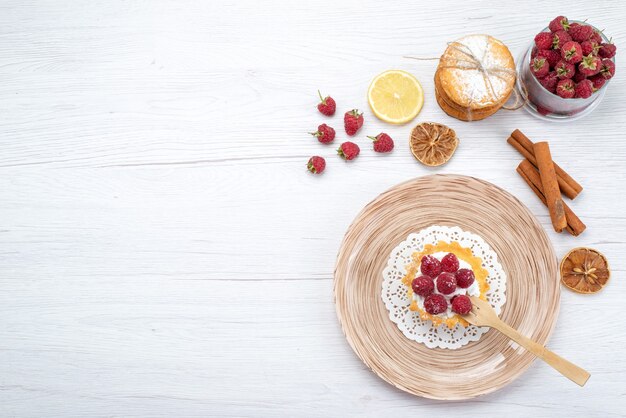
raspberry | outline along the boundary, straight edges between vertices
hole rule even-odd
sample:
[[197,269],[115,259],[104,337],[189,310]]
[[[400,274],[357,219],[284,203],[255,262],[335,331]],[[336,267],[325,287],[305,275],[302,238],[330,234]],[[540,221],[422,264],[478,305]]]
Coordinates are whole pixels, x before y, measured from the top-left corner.
[[471,286],[474,282],[475,278],[473,271],[469,269],[460,269],[456,272],[455,276],[458,286],[462,288],[467,288]]
[[545,50],[541,50],[537,52],[536,56],[545,58],[548,62],[549,66],[552,68],[561,60],[561,55],[559,51],[557,50],[551,49],[547,49]]
[[571,78],[575,75],[576,68],[573,64],[566,61],[562,59],[555,67],[556,74],[559,79],[564,79]]
[[614,76],[615,72],[615,64],[611,59],[607,58],[606,58],[601,61],[600,73],[605,80],[609,80],[610,79]]
[[593,85],[593,88],[594,92],[602,88],[605,83],[606,83],[607,79],[606,79],[601,75],[603,74],[598,74],[589,78]]
[[599,50],[601,46],[597,42],[590,40],[588,40],[581,43],[582,54],[585,55],[593,54],[594,55],[598,55]]
[[319,143],[329,143],[333,141],[335,137],[335,130],[331,127],[325,124],[318,125],[318,131],[310,134],[318,138]]
[[561,55],[564,60],[573,64],[577,63],[581,61],[583,57],[582,52],[582,48],[580,44],[576,42],[572,41],[568,41],[563,44],[561,50]]
[[441,264],[438,259],[431,255],[426,255],[422,257],[421,262],[420,269],[421,273],[431,277],[437,277],[441,272]]
[[602,43],[598,52],[601,58],[611,58],[615,56],[616,52],[616,47],[614,44],[610,43]]
[[375,153],[376,152],[384,153],[392,151],[394,147],[394,143],[392,138],[388,134],[384,133],[381,133],[375,137],[369,136],[367,137],[373,140],[373,145]]
[[309,159],[309,160],[307,164],[307,169],[312,173],[317,174],[321,174],[324,170],[326,165],[325,160],[324,158],[318,156],[314,156]]
[[421,275],[412,281],[412,290],[417,294],[421,296],[425,297],[431,294],[434,290],[434,283],[431,277],[425,275]]
[[432,294],[425,298],[424,307],[427,313],[435,315],[440,314],[447,310],[447,302],[444,296],[437,294]]
[[588,77],[586,75],[578,71],[576,71],[576,72],[572,78],[572,80],[576,83],[577,83],[583,80]]
[[541,50],[548,49],[552,47],[553,36],[552,33],[548,32],[542,32],[538,34],[534,38],[536,46]]
[[547,75],[549,71],[549,64],[545,58],[535,57],[531,63],[531,71],[538,79],[543,77]]
[[335,112],[336,108],[336,104],[333,98],[329,96],[323,98],[320,91],[318,89],[318,94],[321,100],[317,107],[320,112],[321,113],[327,116],[332,116]]
[[456,313],[464,315],[470,312],[472,308],[471,300],[468,296],[464,295],[458,295],[453,298],[451,302],[452,310]]
[[436,286],[439,293],[446,295],[453,293],[456,289],[457,286],[455,277],[453,274],[444,272],[439,275],[436,280]]
[[442,258],[441,263],[442,270],[445,272],[453,273],[457,271],[459,268],[459,261],[455,254],[451,253],[448,253]]
[[551,114],[552,112],[551,110],[542,106],[536,104],[537,112],[545,116]]
[[574,27],[570,27],[568,32],[572,38],[574,40],[580,43],[590,39],[594,31],[592,27],[588,25],[582,25],[582,24]]
[[540,79],[539,78],[539,82],[544,88],[552,93],[556,93],[556,86],[558,82],[559,79],[558,79],[556,71],[550,71],[544,78]]
[[573,98],[575,93],[574,88],[575,90],[575,83],[570,79],[564,79],[558,82],[556,92],[560,97],[565,98]]
[[599,31],[595,30],[594,30],[592,35],[589,40],[592,41],[596,42],[597,44],[601,44],[603,41],[603,39]]
[[354,109],[349,111],[344,114],[344,125],[346,133],[350,136],[356,135],[354,134],[360,129],[364,122],[363,113],[359,113],[358,109]]
[[593,93],[593,84],[590,80],[586,79],[585,79],[575,85],[575,97],[580,98],[586,98],[590,97]]
[[578,66],[578,71],[584,74],[588,77],[596,74],[600,72],[602,61],[599,57],[594,56],[590,54],[584,57]]
[[570,41],[572,40],[570,36],[566,31],[562,30],[554,33],[553,38],[553,46],[552,44],[553,49],[560,49],[565,43]]
[[339,156],[345,160],[352,160],[358,156],[360,152],[360,148],[355,143],[347,141],[341,144],[341,145],[338,151]]
[[569,29],[570,26],[568,20],[565,16],[558,16],[552,20],[549,24],[549,28],[551,32],[556,32],[561,30],[565,30]]

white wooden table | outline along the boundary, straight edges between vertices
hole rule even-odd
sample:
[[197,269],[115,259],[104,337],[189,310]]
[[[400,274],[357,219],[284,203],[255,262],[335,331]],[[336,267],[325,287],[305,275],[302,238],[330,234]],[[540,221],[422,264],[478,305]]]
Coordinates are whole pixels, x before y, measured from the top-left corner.
[[[600,3],[562,1],[522,6],[518,1],[482,2],[356,2],[315,2],[192,1],[40,2],[4,0],[0,8],[0,417],[105,416],[279,416],[616,417],[626,414],[626,338],[624,322],[626,307],[626,199],[625,84],[626,10],[619,2]],[[332,294],[332,272],[344,230],[362,207],[382,191],[401,181],[433,173],[460,173],[486,179],[510,191],[526,203],[548,231],[559,257],[574,246],[592,246],[606,253],[614,275],[605,291],[590,297],[563,290],[560,316],[549,347],[593,373],[582,390],[540,362],[504,390],[466,402],[444,403],[416,398],[395,389],[372,374],[350,349],[338,325]],[[523,111],[499,113],[481,122],[463,123],[445,116],[434,100],[432,78],[436,63],[405,60],[402,55],[438,56],[449,41],[474,31],[501,38],[517,56],[551,17],[567,12],[603,27],[618,43],[617,73],[603,102],[590,117],[565,125],[541,122]],[[416,162],[407,149],[409,126],[391,127],[376,120],[367,106],[365,92],[371,77],[390,67],[409,70],[423,82],[427,101],[416,121],[437,121],[453,126],[462,141],[452,161],[432,171]],[[586,189],[572,205],[589,229],[579,238],[552,233],[547,211],[514,171],[521,158],[504,140],[517,127],[535,140],[549,139],[555,157]],[[343,141],[342,113],[354,107],[365,110],[365,127],[357,139],[363,154],[350,165],[333,156],[336,145],[325,147],[306,134],[323,121],[334,125]],[[392,155],[374,155],[364,135],[390,133],[398,144]],[[329,120],[316,112],[317,88],[338,100],[337,116]],[[327,172],[318,177],[304,171],[308,157],[317,154],[327,157]]]

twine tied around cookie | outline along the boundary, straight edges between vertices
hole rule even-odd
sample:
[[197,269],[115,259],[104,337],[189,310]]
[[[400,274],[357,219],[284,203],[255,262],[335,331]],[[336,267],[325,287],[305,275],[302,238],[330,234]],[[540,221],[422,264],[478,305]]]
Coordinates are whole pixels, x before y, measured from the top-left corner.
[[[497,66],[491,66],[486,68],[481,61],[471,50],[467,45],[457,41],[447,43],[448,47],[460,53],[464,58],[458,58],[454,59],[454,63],[445,62],[440,64],[439,68],[450,68],[464,70],[476,70],[480,72],[484,80],[488,93],[493,101],[497,102],[498,100],[491,78],[496,77],[503,79],[511,75],[517,79],[519,77],[516,71],[508,68],[504,68]],[[503,105],[501,108],[508,110],[516,110],[524,106],[528,102],[527,95],[513,87],[512,93],[515,95],[515,100],[513,105],[507,106]],[[419,60],[441,60],[441,57],[422,57],[404,56],[404,58]],[[469,106],[465,109],[470,120],[473,112]]]

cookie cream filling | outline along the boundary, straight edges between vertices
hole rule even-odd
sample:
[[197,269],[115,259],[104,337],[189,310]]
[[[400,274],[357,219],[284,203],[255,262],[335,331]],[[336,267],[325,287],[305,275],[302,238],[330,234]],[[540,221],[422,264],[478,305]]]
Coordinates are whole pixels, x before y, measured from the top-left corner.
[[[451,300],[454,296],[463,294],[471,296],[480,296],[480,291],[478,282],[476,280],[467,288],[457,287],[454,292],[448,295],[443,295],[446,299],[448,303],[446,312],[438,315],[440,316],[450,318],[456,315],[451,308]],[[413,299],[417,304],[420,309],[425,310],[424,303],[425,298],[413,292]],[[463,268],[472,270],[471,265],[458,257],[459,265],[459,269],[463,269]],[[447,252],[436,252],[430,255],[441,261],[444,256],[448,254]],[[437,289],[436,283],[437,279],[435,279],[435,288],[433,293],[437,294],[441,294]],[[418,272],[420,266],[418,266]]]

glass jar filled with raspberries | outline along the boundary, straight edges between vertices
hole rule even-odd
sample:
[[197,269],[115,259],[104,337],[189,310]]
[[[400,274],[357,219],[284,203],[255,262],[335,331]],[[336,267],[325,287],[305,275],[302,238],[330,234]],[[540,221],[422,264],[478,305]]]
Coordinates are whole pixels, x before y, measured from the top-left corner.
[[569,120],[581,117],[589,113],[600,103],[609,82],[615,73],[615,62],[616,46],[606,37],[604,33],[593,26],[581,21],[569,21],[565,16],[558,16],[550,22],[549,26],[535,36],[533,43],[518,63],[518,87],[528,100],[526,108],[532,113],[544,119],[557,120]]

